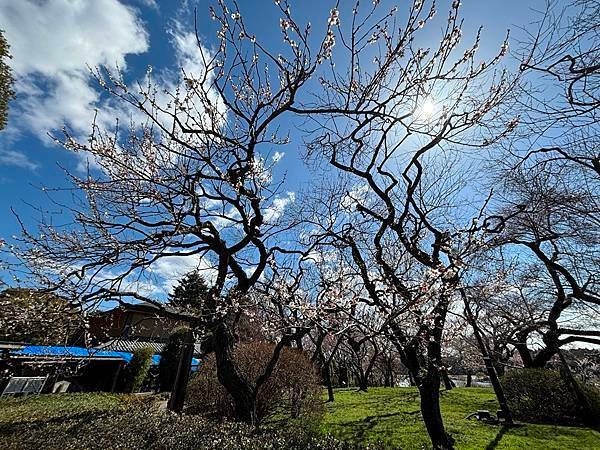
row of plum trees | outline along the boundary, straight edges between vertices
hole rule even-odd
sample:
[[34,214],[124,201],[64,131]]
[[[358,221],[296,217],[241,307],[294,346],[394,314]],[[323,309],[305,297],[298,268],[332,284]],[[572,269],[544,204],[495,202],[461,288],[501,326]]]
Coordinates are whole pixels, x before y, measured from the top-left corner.
[[[269,380],[284,347],[312,345],[316,361],[327,371],[335,346],[353,355],[361,388],[378,363],[374,356],[393,350],[419,391],[422,416],[434,448],[453,448],[452,439],[445,429],[438,401],[448,339],[462,333],[472,334],[494,381],[497,366],[515,348],[526,366],[543,367],[566,343],[598,343],[599,193],[597,0],[577,0],[566,8],[551,2],[532,32],[510,54],[508,38],[482,58],[479,33],[463,37],[460,1],[452,1],[441,20],[433,2],[421,0],[387,10],[383,2],[335,6],[316,28],[297,22],[287,1],[275,1],[280,17],[281,44],[269,45],[248,26],[237,4],[219,0],[212,11],[219,41],[212,51],[198,44],[199,73],[182,73],[181,84],[168,93],[155,88],[149,73],[147,86],[129,86],[121,76],[98,69],[95,73],[102,88],[144,120],[127,129],[104,130],[94,123],[88,140],[69,135],[56,139],[71,151],[87,153],[96,163],[85,176],[70,174],[72,202],[60,208],[71,211],[70,223],[60,226],[44,213],[37,230],[23,229],[22,237],[6,248],[39,283],[77,302],[82,311],[109,301],[145,300],[163,305],[139,288],[155,280],[153,268],[166,258],[194,259],[210,281],[210,289],[201,305],[163,314],[188,321],[198,333],[210,333],[219,381],[232,396],[236,419],[253,423],[257,392]],[[238,369],[233,351],[240,326],[256,326],[275,346],[263,372],[250,380]],[[307,188],[291,196],[274,168],[279,150],[302,156]]]

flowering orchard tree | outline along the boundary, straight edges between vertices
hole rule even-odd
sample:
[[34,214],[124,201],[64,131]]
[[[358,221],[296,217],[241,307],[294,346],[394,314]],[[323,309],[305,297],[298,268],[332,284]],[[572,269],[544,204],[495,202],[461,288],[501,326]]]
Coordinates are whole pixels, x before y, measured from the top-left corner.
[[[294,110],[307,116],[312,131],[307,139],[307,157],[311,160],[324,161],[339,174],[340,181],[329,189],[331,199],[312,203],[320,212],[306,215],[327,219],[312,223],[315,229],[313,241],[342,251],[362,282],[364,291],[361,301],[379,309],[392,340],[421,392],[421,413],[435,448],[452,448],[452,439],[445,431],[439,405],[442,336],[447,316],[460,284],[461,272],[472,254],[481,248],[481,238],[498,226],[497,220],[491,217],[478,224],[477,219],[483,217],[487,205],[486,196],[464,190],[466,182],[477,183],[477,157],[510,134],[518,124],[518,119],[506,113],[515,81],[498,67],[508,48],[508,41],[501,44],[495,57],[482,61],[478,59],[479,35],[467,46],[463,42],[458,1],[453,2],[436,47],[425,48],[418,46],[420,31],[434,21],[435,6],[428,2],[414,0],[401,19],[396,8],[379,16],[379,1],[365,10],[357,5],[345,16],[336,10],[331,11],[330,23],[334,24],[335,53],[320,79],[323,88],[311,100]],[[342,54],[349,65],[335,64]]]
[[521,130],[502,142],[491,179],[502,200],[496,204],[497,214],[506,218],[502,232],[497,235],[489,261],[500,261],[493,270],[499,273],[507,266],[515,266],[508,293],[500,293],[483,307],[510,325],[512,342],[526,367],[544,367],[559,351],[562,346],[575,343],[598,344],[600,340],[600,322],[597,311],[600,300],[600,163],[598,148],[599,116],[600,44],[597,27],[600,4],[595,0],[580,0],[566,3],[552,2],[540,18],[537,29],[523,45],[522,53],[528,56],[522,66],[524,82],[518,94],[515,110],[520,116]]
[[[135,299],[163,305],[152,296],[155,268],[168,259],[193,260],[212,286],[201,310],[178,313],[164,308],[164,315],[189,321],[192,326],[212,331],[219,379],[232,396],[237,418],[253,423],[257,391],[273,370],[282,347],[306,333],[307,309],[302,307],[309,297],[300,293],[298,282],[302,271],[290,272],[305,249],[299,250],[291,238],[295,224],[282,221],[282,205],[293,200],[293,195],[281,196],[280,181],[272,179],[273,151],[287,142],[287,130],[280,128],[282,114],[291,112],[299,91],[331,55],[333,23],[325,31],[315,53],[308,46],[309,27],[302,29],[291,19],[289,10],[280,5],[281,25],[288,56],[276,55],[260,44],[246,25],[236,6],[232,12],[223,1],[211,12],[218,25],[219,46],[213,53],[198,45],[196,73],[182,73],[182,82],[168,91],[159,90],[149,69],[145,84],[129,86],[120,75],[99,70],[94,71],[100,85],[116,100],[130,108],[134,122],[129,128],[118,125],[112,130],[103,130],[94,122],[88,139],[79,139],[68,132],[55,140],[69,150],[87,154],[91,163],[86,176],[66,173],[73,186],[65,191],[73,200],[62,206],[60,190],[46,190],[49,198],[68,212],[55,218],[43,211],[37,231],[24,226],[20,242],[14,249],[14,255],[40,283],[59,293],[77,298],[82,308],[92,308],[107,300],[125,301]],[[256,311],[256,304],[271,312],[272,331],[279,343],[265,372],[256,380],[246,380],[237,368],[233,356],[235,319],[245,310]]]
[[[317,35],[294,19],[288,2],[276,1],[282,45],[274,52],[249,28],[237,4],[220,1],[212,13],[218,27],[219,46],[211,53],[198,44],[198,73],[183,73],[183,83],[166,92],[157,89],[149,72],[146,85],[131,87],[118,75],[97,71],[98,82],[116,99],[131,107],[137,122],[128,129],[103,130],[94,124],[89,139],[82,141],[68,133],[59,140],[68,150],[87,153],[94,163],[86,177],[67,174],[72,182],[71,222],[63,226],[44,216],[37,231],[26,230],[15,254],[42,283],[77,296],[82,305],[94,305],[107,299],[155,300],[143,293],[157,264],[171,257],[195,258],[200,268],[211,274],[211,290],[201,312],[185,314],[185,319],[212,329],[219,379],[233,397],[237,418],[253,422],[256,394],[276,363],[280,349],[293,341],[302,346],[302,335],[330,309],[335,296],[323,303],[305,275],[315,251],[338,251],[353,275],[353,290],[342,297],[377,312],[378,328],[389,336],[420,390],[422,415],[435,448],[452,448],[452,439],[445,431],[439,407],[441,344],[446,318],[468,256],[481,245],[479,236],[495,227],[495,220],[473,221],[485,208],[485,199],[465,202],[464,184],[479,172],[464,161],[466,155],[480,153],[509,134],[519,122],[504,111],[513,82],[498,65],[508,50],[508,42],[499,43],[497,55],[487,60],[478,60],[479,33],[464,45],[458,1],[453,1],[435,47],[419,47],[419,39],[437,15],[434,3],[415,0],[403,10],[384,10],[378,1],[330,11]],[[281,215],[280,181],[272,178],[270,151],[288,143],[291,127],[305,136],[306,159],[324,170],[334,188],[305,206],[315,214],[301,215],[302,225]],[[233,354],[235,318],[244,309],[255,311],[278,342],[266,372],[255,380],[246,380],[237,369]]]
[[0,293],[0,340],[23,342],[41,345],[69,345],[71,339],[81,339],[85,331],[85,321],[80,312],[74,309],[67,299],[61,298],[51,293],[32,289],[8,288]]

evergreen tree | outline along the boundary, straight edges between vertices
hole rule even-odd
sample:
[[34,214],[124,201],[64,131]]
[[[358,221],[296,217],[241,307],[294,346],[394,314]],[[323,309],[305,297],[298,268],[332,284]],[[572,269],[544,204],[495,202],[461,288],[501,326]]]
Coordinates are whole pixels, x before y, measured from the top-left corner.
[[196,269],[186,274],[179,282],[169,297],[170,304],[177,307],[188,308],[199,310],[202,306],[209,293],[209,287],[204,279]]
[[9,45],[5,39],[3,31],[0,29],[0,130],[4,129],[7,121],[8,107],[9,101],[14,98],[15,95],[12,86],[14,81],[11,70],[5,60],[11,57],[9,51]]
[[152,357],[154,353],[153,349],[149,347],[144,347],[133,352],[133,356],[127,367],[125,385],[125,392],[130,393],[138,392],[142,387],[152,364]]
[[179,355],[185,339],[188,329],[184,327],[180,327],[175,329],[169,336],[168,340],[161,353],[161,358],[159,364],[159,373],[160,391],[163,392],[170,391],[173,389],[179,361]]

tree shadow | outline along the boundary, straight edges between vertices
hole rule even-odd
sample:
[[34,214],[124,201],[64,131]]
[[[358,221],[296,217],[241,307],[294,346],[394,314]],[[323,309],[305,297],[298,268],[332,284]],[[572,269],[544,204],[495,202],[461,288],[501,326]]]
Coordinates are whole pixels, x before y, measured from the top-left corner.
[[49,426],[56,424],[62,424],[69,423],[78,427],[99,420],[103,420],[119,413],[110,411],[106,412],[86,411],[79,413],[67,413],[49,418],[28,420],[24,419],[14,421],[0,425],[0,435],[13,433],[23,432],[40,431]]
[[394,413],[391,413],[378,415],[368,416],[358,424],[357,429],[357,439],[359,442],[364,440],[366,433],[370,430],[382,419],[388,418],[400,415],[399,411]]
[[402,411],[368,416],[359,420],[347,421],[340,424],[340,427],[352,430],[353,439],[357,442],[364,442],[367,437],[368,432],[372,430],[382,420],[398,416],[416,416],[421,413],[419,409],[415,411]]
[[486,450],[495,450],[498,445],[507,431],[511,428],[507,425],[503,425],[500,429],[495,437],[492,441],[490,441],[486,447]]

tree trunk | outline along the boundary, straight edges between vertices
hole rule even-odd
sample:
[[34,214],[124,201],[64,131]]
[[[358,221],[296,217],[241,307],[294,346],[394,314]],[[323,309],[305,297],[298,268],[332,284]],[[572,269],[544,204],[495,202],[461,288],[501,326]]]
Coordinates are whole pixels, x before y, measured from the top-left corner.
[[594,426],[598,425],[599,419],[595,414],[594,410],[591,405],[585,392],[581,388],[581,387],[575,378],[561,350],[558,350],[558,354],[562,365],[562,369],[561,371],[569,386],[573,392],[583,412],[582,417],[585,424],[589,426]]
[[256,393],[249,382],[244,378],[235,365],[233,359],[233,336],[226,323],[222,322],[215,328],[214,337],[215,354],[217,369],[217,376],[219,381],[231,396],[234,404],[234,414],[236,420],[255,425],[257,421],[256,414]]
[[472,376],[470,372],[467,372],[466,385],[466,387],[472,387]]
[[432,443],[434,449],[439,450],[453,449],[453,438],[446,433],[441,413],[439,400],[440,396],[440,375],[434,370],[428,373],[426,378],[422,380],[418,387],[420,395],[420,406],[422,417]]
[[302,335],[295,339],[296,348],[301,351],[305,350],[304,349],[302,339]]
[[334,393],[332,383],[331,374],[330,363],[326,362],[324,369],[325,381],[327,386],[328,396],[328,402],[334,402]]
[[532,359],[529,368],[538,368],[543,369],[552,358],[552,357],[558,353],[559,349],[558,347],[545,347],[540,350]]
[[372,358],[366,370],[359,368],[358,377],[359,391],[367,392],[369,380],[376,360],[378,356],[377,351]]
[[416,386],[416,384],[411,372],[409,372],[408,375],[409,381],[409,385],[412,386]]
[[[394,342],[399,352],[403,365],[407,368],[411,382],[416,384],[419,390],[421,414],[434,449],[438,450],[453,449],[453,438],[445,430],[440,408],[440,385],[441,379],[439,369],[441,365],[441,349],[440,345],[441,331],[440,327],[435,341],[429,341],[425,355],[418,345],[403,346],[404,337],[400,328],[393,329],[394,335],[399,337],[398,341]],[[427,371],[423,376],[425,366]]]
[[517,337],[519,340],[519,342],[514,344],[515,347],[520,356],[522,361],[525,368],[532,368],[533,364],[533,360],[531,352],[527,346],[526,342],[523,342],[523,337]]
[[441,369],[441,373],[443,382],[446,390],[451,390],[454,386],[454,384],[450,378],[447,369],[443,368],[445,369]]
[[362,374],[357,377],[358,385],[358,390],[362,392],[367,392],[368,390],[368,378],[363,374]]
[[512,425],[513,423],[512,415],[507,402],[500,380],[498,376],[488,348],[483,339],[481,332],[473,314],[467,297],[465,292],[461,289],[461,293],[465,307],[465,311],[468,321],[472,328],[486,367],[486,369],[498,401],[500,408],[499,416],[501,415],[507,425]]
[[505,372],[505,364],[494,359],[494,367],[498,376],[501,378],[504,376]]
[[345,363],[340,365],[339,366],[339,383],[341,387],[347,387],[349,382],[347,365]]
[[384,379],[383,381],[384,387],[391,387],[391,379],[389,370],[386,368],[384,371]]

